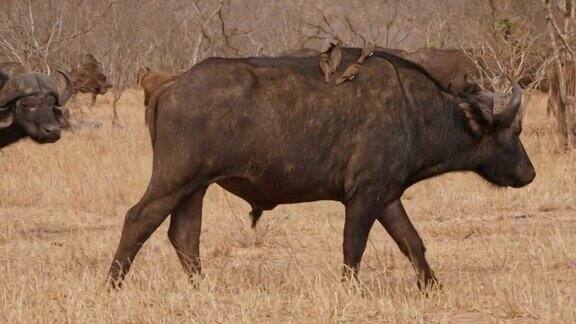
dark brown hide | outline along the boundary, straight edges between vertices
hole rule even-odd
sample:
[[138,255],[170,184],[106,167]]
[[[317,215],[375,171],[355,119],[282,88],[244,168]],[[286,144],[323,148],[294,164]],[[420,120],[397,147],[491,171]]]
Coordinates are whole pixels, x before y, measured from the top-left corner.
[[286,51],[279,54],[278,53],[278,57],[295,57],[293,58],[302,57],[307,57],[318,56],[322,53],[319,51],[314,49],[304,48],[300,48],[302,49],[290,50]]
[[[207,187],[216,183],[255,206],[257,211],[270,209],[277,205],[322,200],[334,200],[345,204],[345,219],[343,249],[346,276],[356,276],[371,226],[378,219],[413,263],[423,287],[433,284],[435,279],[425,258],[423,243],[404,211],[400,199],[405,189],[418,181],[451,171],[473,171],[496,185],[519,187],[529,184],[536,174],[519,138],[519,131],[510,120],[519,110],[521,91],[516,87],[511,101],[501,114],[479,111],[487,107],[470,99],[464,109],[452,96],[441,91],[442,84],[418,65],[384,53],[377,52],[363,64],[362,71],[354,81],[338,85],[324,82],[318,70],[318,58],[250,58],[236,59],[210,58],[196,65],[163,91],[154,95],[147,109],[154,151],[152,176],[146,194],[127,213],[119,245],[110,270],[110,282],[117,286],[131,266],[141,246],[168,215],[172,214],[169,236],[188,275],[192,276],[200,272],[199,245],[203,196]],[[343,66],[351,65],[359,57],[360,49],[343,49]],[[477,131],[471,128],[472,120],[478,125]]]

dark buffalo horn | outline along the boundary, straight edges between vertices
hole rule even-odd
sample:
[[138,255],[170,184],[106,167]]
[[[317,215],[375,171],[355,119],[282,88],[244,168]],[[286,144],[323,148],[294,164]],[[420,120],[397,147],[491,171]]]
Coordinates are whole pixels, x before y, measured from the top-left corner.
[[64,90],[64,91],[58,93],[58,105],[62,107],[66,104],[71,97],[73,92],[73,88],[72,83],[68,75],[60,70],[56,70],[56,72],[60,73],[64,78],[66,82],[66,86]]
[[70,113],[68,109],[64,107],[54,107],[54,110],[56,118],[61,128],[65,129],[69,127],[70,126],[69,121],[70,117]]
[[31,75],[23,74],[18,76],[11,78],[0,91],[0,108],[5,106],[16,99],[26,96],[30,95],[38,91],[37,87],[28,87],[23,85],[31,83],[28,78],[32,77]]
[[497,118],[500,123],[505,126],[510,126],[514,121],[518,113],[521,104],[522,94],[522,90],[518,83],[513,82],[512,96],[508,104],[504,110],[497,115]]

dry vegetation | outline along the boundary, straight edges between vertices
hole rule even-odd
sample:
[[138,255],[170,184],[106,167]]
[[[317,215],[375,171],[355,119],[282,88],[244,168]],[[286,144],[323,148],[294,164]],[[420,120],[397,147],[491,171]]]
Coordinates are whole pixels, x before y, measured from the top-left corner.
[[[535,182],[523,189],[498,190],[471,174],[453,174],[418,184],[403,197],[408,211],[427,244],[429,258],[444,287],[427,298],[418,293],[412,268],[379,224],[373,229],[361,272],[361,292],[340,283],[341,244],[344,208],[335,203],[323,202],[280,207],[264,216],[260,227],[255,232],[249,227],[248,205],[214,186],[206,197],[202,249],[206,277],[197,289],[189,285],[166,236],[167,228],[163,226],[144,247],[122,291],[109,293],[104,285],[107,268],[115,250],[125,211],[142,195],[150,174],[151,150],[143,120],[142,93],[131,89],[119,102],[122,128],[111,127],[108,122],[99,130],[65,134],[59,144],[40,146],[27,140],[4,149],[0,154],[0,269],[0,322],[17,322],[210,322],[289,321],[293,322],[390,321],[432,321],[443,322],[519,320],[576,322],[576,220],[574,216],[576,177],[575,156],[560,153],[541,98],[537,97],[526,106],[527,120],[523,137],[538,173]],[[101,119],[109,119],[112,96],[108,96],[89,113]],[[87,110],[87,96],[72,104],[76,114]]]

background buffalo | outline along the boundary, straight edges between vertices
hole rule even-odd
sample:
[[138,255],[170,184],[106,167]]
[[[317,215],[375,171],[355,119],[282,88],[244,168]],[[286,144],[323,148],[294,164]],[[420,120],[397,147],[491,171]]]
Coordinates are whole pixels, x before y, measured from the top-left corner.
[[101,63],[91,54],[85,54],[79,66],[73,69],[70,74],[73,84],[73,94],[82,93],[91,93],[91,106],[96,105],[97,96],[106,94],[113,85],[108,80]]

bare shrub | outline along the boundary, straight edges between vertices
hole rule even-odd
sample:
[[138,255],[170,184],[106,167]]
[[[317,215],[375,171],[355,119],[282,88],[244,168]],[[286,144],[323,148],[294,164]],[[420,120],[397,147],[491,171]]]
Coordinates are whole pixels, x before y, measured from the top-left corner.
[[543,0],[546,10],[546,18],[548,26],[550,43],[552,44],[553,54],[551,59],[554,67],[550,76],[551,88],[552,92],[551,96],[552,106],[557,120],[558,130],[563,140],[563,144],[566,150],[576,149],[576,70],[574,46],[576,39],[576,21],[574,11],[574,4],[573,0],[568,0],[560,1],[561,5],[556,7],[557,14],[554,13],[550,0]]

